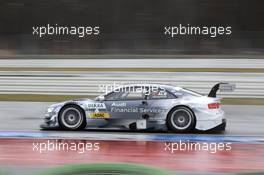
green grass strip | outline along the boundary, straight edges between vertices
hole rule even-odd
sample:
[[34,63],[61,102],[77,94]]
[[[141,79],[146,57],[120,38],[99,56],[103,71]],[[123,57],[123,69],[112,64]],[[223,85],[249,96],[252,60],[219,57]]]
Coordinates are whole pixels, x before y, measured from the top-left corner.
[[0,169],[0,175],[10,175],[10,173],[8,173],[5,171]]
[[57,168],[42,172],[38,175],[90,175],[172,175],[172,172],[156,168],[133,164],[113,163],[108,164],[104,163],[100,163],[102,164],[87,164],[69,165]]
[[246,173],[236,174],[239,175],[264,175],[264,172],[254,172],[250,173]]

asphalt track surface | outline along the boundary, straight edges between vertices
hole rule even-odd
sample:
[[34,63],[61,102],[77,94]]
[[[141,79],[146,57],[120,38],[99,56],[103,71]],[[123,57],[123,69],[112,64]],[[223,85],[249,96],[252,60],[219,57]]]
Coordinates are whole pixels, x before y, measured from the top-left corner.
[[[47,102],[0,102],[0,131],[32,131],[37,133],[41,133],[39,126],[43,121],[43,117],[45,112],[46,107],[53,103]],[[236,136],[263,136],[264,134],[263,123],[264,125],[264,110],[263,106],[247,105],[227,105],[222,107],[225,110],[227,119],[227,127],[226,132],[222,133],[212,133],[217,135]],[[130,138],[137,137],[142,134],[139,132],[130,132],[124,131],[120,132],[114,131],[90,131],[78,132],[65,132],[68,134],[74,134],[76,138],[91,134],[93,137],[97,138],[106,134],[117,135],[129,135]],[[57,134],[61,131],[44,131],[50,133],[55,133]],[[151,132],[149,133],[141,133],[146,135],[157,134]],[[173,133],[159,133],[165,135],[170,135]]]
[[[257,172],[264,171],[263,166],[263,158],[264,154],[263,143],[264,128],[263,130],[264,118],[263,116],[264,110],[263,106],[244,105],[242,106],[233,105],[223,106],[227,116],[228,122],[226,133],[218,133],[178,134],[163,132],[147,132],[107,131],[94,131],[89,130],[80,132],[71,131],[67,132],[63,131],[40,131],[39,124],[43,122],[43,117],[46,107],[52,103],[44,102],[0,102],[0,164],[0,168],[11,174],[31,175],[50,168],[68,164],[117,162],[132,163],[161,168],[184,173],[176,173],[184,175],[202,175],[212,174],[216,175],[223,174],[232,174],[240,172]],[[211,142],[226,142],[223,138],[232,138],[232,152],[218,152],[214,155],[208,151],[177,151],[173,153],[164,150],[165,137],[183,140],[190,139],[194,141]],[[49,140],[59,140],[63,142],[85,143],[96,142],[100,143],[100,151],[85,152],[85,154],[81,154],[76,151],[52,151],[41,154],[37,151],[33,151],[32,142],[45,143]],[[178,140],[172,140],[168,142],[172,143]]]

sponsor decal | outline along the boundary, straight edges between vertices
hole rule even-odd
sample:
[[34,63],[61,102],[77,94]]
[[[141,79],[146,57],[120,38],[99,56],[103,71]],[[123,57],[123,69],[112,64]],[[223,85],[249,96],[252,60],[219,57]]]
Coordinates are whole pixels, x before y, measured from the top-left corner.
[[139,112],[142,113],[162,113],[166,112],[166,110],[159,108],[139,108]]
[[157,108],[151,108],[131,107],[122,108],[112,107],[111,110],[111,112],[115,112],[126,113],[126,112],[133,113],[162,113],[167,112],[163,109]]
[[110,118],[110,117],[109,113],[105,112],[93,112],[91,113],[90,114],[90,118]]
[[106,109],[106,107],[104,103],[88,103],[87,106],[88,109]]
[[113,102],[111,105],[111,106],[116,107],[126,107],[126,103],[124,102]]
[[117,112],[124,113],[132,113],[130,112],[134,113],[137,113],[138,112],[138,108],[129,107],[125,108],[120,108],[112,107],[111,110],[111,112],[119,113]]

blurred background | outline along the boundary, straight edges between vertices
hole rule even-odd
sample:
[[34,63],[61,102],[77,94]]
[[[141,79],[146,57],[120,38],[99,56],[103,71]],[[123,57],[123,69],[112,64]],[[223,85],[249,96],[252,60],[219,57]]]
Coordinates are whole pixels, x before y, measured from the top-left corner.
[[[157,0],[76,0],[1,0],[0,5],[0,55],[21,54],[232,54],[230,55],[241,54],[258,55],[264,53],[264,12],[263,8],[264,2],[260,0],[223,0],[219,1],[205,0],[167,0],[163,1]],[[75,36],[46,36],[42,38],[32,35],[32,27],[37,26],[48,25],[46,24],[67,26],[71,25],[78,26],[100,26],[100,36],[95,36],[83,38],[79,38]],[[232,26],[232,34],[227,36],[223,35],[212,39],[208,36],[178,36],[174,38],[170,38],[164,35],[164,26],[178,26],[178,24],[196,26]]]
[[[207,174],[231,174],[249,172],[263,172],[264,156],[263,131],[264,95],[264,0],[258,0],[0,0],[0,7],[0,174],[35,174],[41,171],[66,165],[87,163],[92,165],[67,166],[55,171],[60,174],[84,174],[84,167],[94,171],[90,174],[151,174],[155,173],[164,174],[202,175]],[[185,87],[200,92],[206,95],[217,82],[228,82],[236,84],[235,92],[219,93],[219,97],[223,97],[222,106],[226,114],[228,123],[225,133],[192,133],[185,134],[152,132],[98,131],[42,131],[39,126],[43,121],[46,108],[57,101],[79,98],[93,98],[99,95],[99,85],[108,84],[147,83],[169,84]],[[80,154],[73,151],[57,151],[40,154],[32,151],[32,141],[46,141],[50,139],[82,141],[100,141],[101,147],[99,152]],[[233,144],[232,151],[213,154],[205,151],[179,151],[175,154],[164,153],[164,141],[178,142],[178,140],[196,142],[229,142]],[[93,35],[82,38],[68,35],[38,37],[32,34],[32,27],[48,25],[46,24],[62,26],[100,26],[100,35]],[[179,24],[187,26],[232,26],[232,34],[215,37],[193,35],[177,36],[171,38],[164,34],[164,26],[179,26]]]

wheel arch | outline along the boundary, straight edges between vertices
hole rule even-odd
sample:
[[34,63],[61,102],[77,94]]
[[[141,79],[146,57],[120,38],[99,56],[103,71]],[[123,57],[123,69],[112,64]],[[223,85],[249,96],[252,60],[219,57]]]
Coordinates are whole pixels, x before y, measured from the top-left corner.
[[180,105],[176,105],[171,108],[168,112],[166,116],[166,121],[168,117],[168,116],[171,112],[172,111],[177,108],[180,107],[185,107],[189,109],[192,113],[194,117],[195,121],[195,125],[196,123],[196,119],[197,121],[196,116],[194,112],[191,107],[187,105],[179,104]]
[[72,106],[70,105],[76,106],[80,109],[81,109],[82,114],[85,116],[85,111],[82,106],[75,102],[67,102],[69,103],[65,103],[60,109],[58,113],[58,117],[59,117],[63,109],[67,107],[68,106]]

